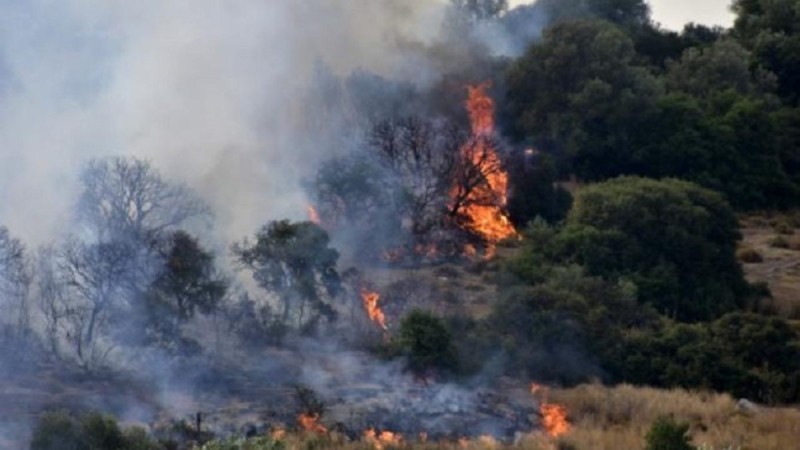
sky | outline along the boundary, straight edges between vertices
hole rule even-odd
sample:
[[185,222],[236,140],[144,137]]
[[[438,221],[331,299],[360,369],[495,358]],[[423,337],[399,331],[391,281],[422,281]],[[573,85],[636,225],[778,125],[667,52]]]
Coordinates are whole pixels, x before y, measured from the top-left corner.
[[[651,6],[653,19],[667,29],[680,30],[686,23],[691,22],[708,25],[715,25],[730,26],[734,18],[729,9],[732,0],[649,0],[648,2]],[[522,4],[531,3],[531,0],[510,0],[511,5],[516,6]]]

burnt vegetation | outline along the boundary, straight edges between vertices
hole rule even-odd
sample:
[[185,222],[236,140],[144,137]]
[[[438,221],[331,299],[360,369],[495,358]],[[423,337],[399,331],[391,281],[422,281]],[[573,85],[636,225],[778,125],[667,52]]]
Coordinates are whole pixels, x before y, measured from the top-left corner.
[[[338,445],[377,425],[412,436],[424,431],[445,439],[490,434],[509,443],[517,433],[548,427],[544,415],[517,408],[514,389],[533,380],[563,387],[593,382],[721,392],[771,405],[800,402],[800,337],[797,324],[765,307],[770,291],[747,281],[741,262],[760,264],[762,255],[740,246],[739,216],[758,210],[789,211],[800,206],[800,1],[737,0],[732,7],[738,18],[731,30],[690,24],[681,32],[667,31],[652,21],[644,0],[539,1],[510,10],[506,1],[451,1],[440,43],[411,50],[422,60],[463,61],[426,85],[391,80],[361,70],[341,80],[320,66],[313,100],[325,105],[307,118],[313,129],[341,119],[349,125],[303,183],[313,214],[308,220],[271,220],[237,243],[214,239],[212,209],[191,188],[167,179],[148,161],[134,157],[97,158],[85,163],[70,223],[53,242],[33,250],[0,226],[0,377],[15,380],[63,375],[65,384],[118,383],[156,399],[173,388],[199,396],[190,408],[224,410],[225,398],[270,404],[256,416],[259,423],[213,430],[225,435],[251,434],[260,447],[243,447],[243,441],[216,441],[201,412],[147,404],[151,429],[121,429],[114,419],[87,411],[100,408],[119,415],[135,413],[114,401],[45,405],[25,411],[39,422],[27,438],[33,450],[69,449],[282,448],[285,429],[324,435],[335,429],[348,439],[307,445]],[[663,417],[648,432],[648,448],[691,448],[688,424]],[[489,28],[524,48],[501,57],[480,39]],[[365,398],[394,388],[398,404],[371,406]],[[341,413],[340,405],[364,405],[364,411]],[[56,405],[81,411],[40,414]],[[792,252],[788,237],[773,246]]]

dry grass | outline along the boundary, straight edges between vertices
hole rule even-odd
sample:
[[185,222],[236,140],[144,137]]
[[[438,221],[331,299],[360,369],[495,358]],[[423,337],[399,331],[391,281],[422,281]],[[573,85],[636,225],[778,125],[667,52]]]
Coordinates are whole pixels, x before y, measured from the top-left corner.
[[689,392],[684,390],[662,390],[650,388],[638,388],[626,385],[610,388],[597,385],[584,385],[577,388],[551,391],[550,400],[566,405],[574,428],[563,440],[577,449],[598,450],[643,449],[645,445],[645,436],[652,422],[660,416],[670,415],[689,424],[694,445],[703,445],[708,449],[781,450],[796,448],[800,434],[800,410],[792,408],[761,408],[756,412],[741,411],[734,400],[728,395]]
[[[311,450],[334,449],[363,450],[554,450],[644,450],[647,431],[658,417],[671,415],[680,421],[690,424],[690,433],[698,450],[785,450],[798,448],[800,437],[800,410],[793,408],[773,408],[759,407],[754,411],[744,411],[737,407],[736,401],[728,395],[635,387],[626,385],[610,388],[595,383],[568,389],[554,389],[548,392],[548,401],[566,406],[571,424],[570,431],[556,441],[539,432],[522,435],[514,444],[504,444],[487,437],[478,439],[435,442],[421,442],[415,436],[397,445],[376,443],[363,440],[352,441],[337,433],[326,435],[288,433],[281,438],[286,450]],[[203,449],[216,450],[238,448],[252,450],[276,450],[271,447],[221,447],[208,446]]]
[[[763,306],[766,312],[776,313],[787,319],[800,320],[800,235],[788,235],[789,227],[796,227],[800,222],[800,212],[780,215],[755,215],[741,218],[743,239],[736,254],[742,262],[747,279],[752,282],[767,283],[773,298],[764,300]],[[775,234],[780,230],[787,234]]]

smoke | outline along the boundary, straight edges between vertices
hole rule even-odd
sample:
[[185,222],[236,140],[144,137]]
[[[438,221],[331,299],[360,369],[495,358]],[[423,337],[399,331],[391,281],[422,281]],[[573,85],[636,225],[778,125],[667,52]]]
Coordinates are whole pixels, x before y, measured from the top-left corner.
[[[305,217],[307,200],[301,183],[317,170],[317,163],[350,153],[365,119],[411,114],[438,101],[461,110],[451,91],[430,92],[450,72],[481,74],[490,70],[489,65],[473,63],[480,57],[517,54],[539,31],[538,16],[511,12],[502,19],[477,26],[468,39],[442,27],[448,16],[447,0],[238,0],[227,2],[204,0],[63,0],[7,0],[0,3],[0,222],[34,254],[36,247],[62,237],[73,227],[74,207],[80,191],[79,173],[91,158],[129,155],[150,160],[167,180],[185,183],[209,203],[215,216],[215,241],[226,244],[250,234],[268,220]],[[301,347],[254,366],[231,368],[202,358],[179,358],[155,350],[144,352],[122,348],[114,356],[114,367],[131,379],[98,383],[75,374],[36,388],[37,393],[59,393],[63,383],[75,383],[84,401],[60,395],[18,407],[0,408],[0,413],[28,418],[49,404],[76,405],[111,412],[131,421],[151,421],[168,404],[171,416],[182,417],[223,399],[204,400],[205,388],[224,397],[226,389],[262,379],[268,388],[298,377],[329,398],[368,402],[360,393],[343,392],[335,386],[355,385],[363,378],[386,390],[387,407],[369,410],[377,417],[413,393],[432,400],[409,404],[401,412],[407,416],[442,417],[444,405],[460,405],[459,413],[481,405],[475,392],[447,384],[422,393],[415,380],[396,364],[379,364],[366,354],[330,348],[314,351]],[[28,422],[6,425],[0,419],[0,446],[30,431]],[[516,418],[501,421],[490,415],[469,417],[493,428],[511,428]],[[23,379],[28,371],[15,364],[14,370]],[[231,330],[201,331],[218,337]],[[248,350],[242,358],[259,359]]]
[[402,78],[420,72],[399,48],[411,41],[423,44],[438,35],[445,3],[419,0],[387,0],[367,2],[304,0],[218,2],[187,0],[173,2],[76,0],[62,1],[4,1],[0,7],[0,154],[0,221],[28,243],[42,243],[63,229],[76,195],[79,167],[92,156],[131,155],[150,159],[168,178],[186,182],[201,193],[214,207],[221,233],[227,237],[241,237],[269,219],[300,216],[305,210],[299,183],[316,161],[337,150],[321,145],[324,139],[308,126],[308,112],[316,108],[309,95],[314,79],[314,66],[320,62],[339,76],[358,68]]

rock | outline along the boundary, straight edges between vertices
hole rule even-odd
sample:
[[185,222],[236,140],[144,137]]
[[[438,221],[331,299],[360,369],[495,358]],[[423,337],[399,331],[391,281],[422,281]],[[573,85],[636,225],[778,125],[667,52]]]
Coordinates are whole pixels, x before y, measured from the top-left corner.
[[761,409],[758,405],[751,401],[745,398],[742,398],[737,401],[737,410],[747,413],[758,413]]

